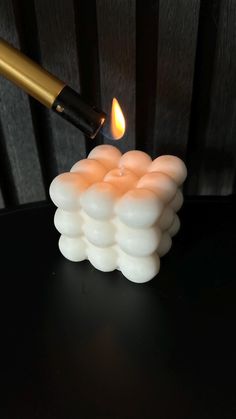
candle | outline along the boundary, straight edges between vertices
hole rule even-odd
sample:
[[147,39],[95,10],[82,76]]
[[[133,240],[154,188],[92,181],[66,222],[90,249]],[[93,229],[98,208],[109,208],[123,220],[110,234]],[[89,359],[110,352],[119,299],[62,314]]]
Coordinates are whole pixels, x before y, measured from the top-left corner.
[[87,158],[76,163],[68,173],[64,173],[56,177],[50,185],[50,197],[57,207],[54,220],[56,229],[60,232],[59,249],[66,258],[72,261],[81,261],[88,259],[95,268],[105,272],[117,269],[130,281],[141,283],[149,281],[158,274],[160,267],[160,257],[164,256],[170,249],[172,245],[172,239],[179,230],[180,226],[180,221],[177,213],[183,203],[183,196],[180,188],[186,178],[187,170],[182,160],[174,156],[161,156],[152,161],[146,153],[137,150],[129,151],[122,155],[118,149],[109,145],[101,145],[93,149]]

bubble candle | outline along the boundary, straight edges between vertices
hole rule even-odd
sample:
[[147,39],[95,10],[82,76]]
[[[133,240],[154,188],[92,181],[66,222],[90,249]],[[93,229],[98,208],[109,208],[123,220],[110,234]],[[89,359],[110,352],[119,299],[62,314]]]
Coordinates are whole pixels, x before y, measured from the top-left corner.
[[182,160],[177,157],[169,155],[160,156],[153,160],[145,153],[137,150],[129,151],[123,154],[115,147],[108,145],[101,145],[93,149],[86,159],[77,162],[72,168],[70,172],[61,174],[54,179],[50,187],[50,195],[53,202],[58,208],[55,214],[54,222],[57,229],[61,234],[59,241],[59,248],[62,254],[71,261],[77,262],[88,259],[95,268],[105,272],[117,269],[129,280],[138,283],[147,282],[158,274],[160,267],[160,257],[164,256],[170,249],[172,245],[172,238],[178,231],[180,227],[180,221],[177,213],[183,203],[183,197],[181,187],[187,175],[186,167]]

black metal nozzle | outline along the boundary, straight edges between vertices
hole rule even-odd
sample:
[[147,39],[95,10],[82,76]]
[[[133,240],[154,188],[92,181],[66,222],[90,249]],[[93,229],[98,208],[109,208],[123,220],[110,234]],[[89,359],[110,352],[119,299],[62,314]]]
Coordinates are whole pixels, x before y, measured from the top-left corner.
[[106,114],[103,112],[89,105],[84,101],[80,95],[68,86],[65,86],[61,91],[53,103],[52,108],[56,113],[64,118],[80,129],[84,134],[92,139],[96,136],[98,132],[104,123],[106,119]]

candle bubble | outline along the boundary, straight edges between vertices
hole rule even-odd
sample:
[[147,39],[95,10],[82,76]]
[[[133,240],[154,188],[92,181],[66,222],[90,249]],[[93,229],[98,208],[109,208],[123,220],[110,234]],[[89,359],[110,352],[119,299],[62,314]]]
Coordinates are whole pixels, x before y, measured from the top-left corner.
[[87,257],[86,250],[86,246],[84,241],[83,238],[77,237],[79,238],[73,238],[62,235],[61,236],[59,240],[59,248],[61,252],[65,257],[71,261],[76,262],[82,261],[86,259]]
[[160,216],[163,210],[163,204],[161,200],[157,197],[155,193],[149,190],[145,189],[133,189],[124,194],[117,203],[115,210],[121,221],[131,227],[135,227],[139,228],[150,227],[155,223]]
[[116,235],[116,239],[118,244],[122,250],[132,256],[147,256],[153,253],[156,249],[161,239],[162,234],[160,228],[156,226],[152,228],[140,229],[129,228],[129,227],[121,223],[120,222]]
[[50,196],[55,205],[62,209],[69,211],[74,211],[78,209],[80,205],[79,204],[79,199],[83,191],[89,186],[89,182],[77,173],[72,173],[68,172],[59,175],[53,180],[50,186],[50,191],[49,189]]
[[146,173],[146,172],[152,161],[149,155],[144,152],[137,150],[133,150],[126,152],[120,159],[119,163],[119,167],[124,167],[134,172],[139,177]]
[[170,201],[170,205],[176,213],[177,212],[178,212],[182,206],[183,204],[184,199],[181,190],[178,189],[175,196],[171,202]]
[[95,220],[90,217],[88,217],[84,222],[83,229],[86,239],[91,243],[96,246],[101,247],[106,247],[111,245],[115,243],[115,226],[109,221],[107,221]]
[[72,168],[71,167],[71,172],[73,172],[80,173],[90,184],[101,181],[105,175],[107,171],[107,170],[102,163],[94,159],[83,159],[74,164]]
[[87,250],[88,256],[88,258],[90,262],[95,268],[100,270],[104,272],[109,272],[115,270],[117,267],[117,253],[114,247],[99,248],[96,246],[91,245],[93,244],[88,244]]
[[168,232],[164,232],[162,236],[162,238],[157,249],[157,252],[160,257],[163,257],[170,249],[172,245],[172,240]]
[[94,148],[88,155],[88,159],[94,159],[99,161],[104,166],[109,170],[113,168],[117,167],[120,160],[122,154],[121,153],[116,147],[109,145],[104,144]]
[[175,214],[172,208],[168,206],[164,209],[164,210],[161,216],[158,221],[158,225],[163,231],[169,228],[173,222]]
[[114,212],[114,206],[117,199],[119,195],[119,191],[114,186],[109,183],[105,182],[99,182],[91,186],[85,191],[81,197],[80,202],[83,209],[88,215],[97,219],[103,220],[107,220],[113,216]]
[[150,166],[149,165],[148,171],[152,172],[155,171],[164,173],[170,176],[177,184],[179,186],[183,183],[186,178],[187,174],[187,170],[185,165],[183,161],[179,158],[175,156],[169,155],[164,155],[155,159]]
[[121,251],[119,258],[119,267],[124,276],[131,281],[137,283],[144,283],[151,280],[153,278],[158,274],[160,267],[160,260],[158,254],[156,253],[152,255],[143,257],[136,257],[128,255]]
[[59,208],[55,211],[54,222],[55,226],[60,233],[66,235],[70,237],[75,237],[80,235],[83,234],[82,228],[83,222],[83,220],[81,216],[79,211],[67,211],[63,210]]
[[180,221],[178,215],[175,214],[175,216],[172,224],[168,231],[168,232],[170,236],[171,237],[175,236],[178,232],[180,228]]
[[165,203],[167,203],[171,200],[172,200],[176,193],[177,189],[177,184],[167,175],[163,173],[159,172],[149,172],[140,178],[139,182],[137,184],[137,188],[145,188],[150,190],[156,193],[159,198]]

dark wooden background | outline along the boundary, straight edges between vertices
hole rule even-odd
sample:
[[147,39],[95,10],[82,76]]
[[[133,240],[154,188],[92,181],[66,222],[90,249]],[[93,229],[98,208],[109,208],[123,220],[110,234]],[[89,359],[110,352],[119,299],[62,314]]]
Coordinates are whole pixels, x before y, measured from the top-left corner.
[[[189,173],[184,192],[189,195],[227,195],[235,192],[236,141],[236,0],[230,0],[61,0],[0,0],[0,35],[80,92],[92,103],[109,113],[112,97],[117,96],[127,119],[127,134],[125,140],[114,143],[123,151],[136,148],[146,151],[153,157],[165,153],[177,154],[186,161]],[[7,207],[47,199],[49,183],[57,173],[68,170],[74,162],[84,157],[97,144],[108,141],[100,136],[95,140],[86,140],[81,132],[46,109],[10,83],[0,77],[0,207]]]

